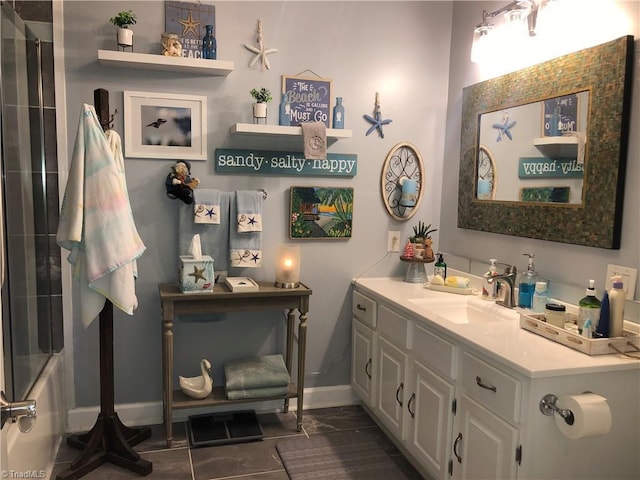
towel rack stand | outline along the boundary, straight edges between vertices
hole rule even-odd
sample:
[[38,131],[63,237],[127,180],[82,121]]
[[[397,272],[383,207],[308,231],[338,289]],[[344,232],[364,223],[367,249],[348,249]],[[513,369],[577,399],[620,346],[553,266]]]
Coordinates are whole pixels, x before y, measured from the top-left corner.
[[[113,305],[109,300],[105,300],[105,304],[99,315],[100,359],[100,412],[92,429],[84,434],[72,435],[67,438],[67,445],[83,451],[68,469],[57,475],[57,480],[71,480],[80,478],[105,463],[109,462],[144,476],[152,472],[152,463],[141,458],[131,447],[150,437],[150,427],[132,428],[123,425],[114,409],[113,331]],[[109,115],[109,91],[97,88],[94,92],[94,105],[103,129],[110,128],[114,117]]]

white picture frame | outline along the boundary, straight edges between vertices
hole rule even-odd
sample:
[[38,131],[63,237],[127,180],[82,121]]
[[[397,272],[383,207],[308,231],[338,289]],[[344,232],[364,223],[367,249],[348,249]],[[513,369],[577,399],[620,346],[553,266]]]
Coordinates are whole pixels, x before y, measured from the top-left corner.
[[124,157],[136,158],[202,160],[207,160],[207,96],[167,93],[132,91],[123,91],[124,119]]

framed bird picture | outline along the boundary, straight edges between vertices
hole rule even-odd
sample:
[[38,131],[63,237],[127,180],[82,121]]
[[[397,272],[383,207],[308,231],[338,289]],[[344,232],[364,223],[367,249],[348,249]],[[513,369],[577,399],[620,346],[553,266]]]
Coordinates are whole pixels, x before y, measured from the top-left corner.
[[207,160],[207,138],[206,134],[207,108],[207,96],[131,91],[124,91],[124,156],[134,158],[201,160]]

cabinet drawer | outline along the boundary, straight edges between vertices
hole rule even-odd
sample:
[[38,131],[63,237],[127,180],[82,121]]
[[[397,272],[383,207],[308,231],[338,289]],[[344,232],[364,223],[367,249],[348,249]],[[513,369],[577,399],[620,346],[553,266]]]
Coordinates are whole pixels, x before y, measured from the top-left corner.
[[377,305],[375,301],[354,290],[353,294],[352,305],[352,312],[354,316],[364,323],[373,328],[376,328],[376,309]]
[[430,332],[424,328],[420,324],[416,324],[414,328],[413,339],[413,349],[416,359],[422,362],[428,367],[434,370],[448,378],[452,379],[456,379],[456,346],[441,337]]
[[520,381],[469,353],[464,353],[462,371],[463,385],[468,394],[479,401],[489,409],[508,421],[518,422],[520,417],[521,387]]
[[380,304],[378,315],[378,325],[377,327],[378,333],[384,336],[388,339],[392,341],[398,346],[406,350],[411,348],[410,339],[410,322],[399,314]]

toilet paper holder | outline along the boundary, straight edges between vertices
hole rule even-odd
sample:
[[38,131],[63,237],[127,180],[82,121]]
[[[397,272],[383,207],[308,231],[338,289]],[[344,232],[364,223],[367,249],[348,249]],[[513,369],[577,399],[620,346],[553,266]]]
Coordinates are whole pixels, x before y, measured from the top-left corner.
[[552,416],[556,414],[560,415],[565,421],[569,425],[573,425],[575,420],[573,412],[569,409],[563,409],[559,408],[556,404],[558,397],[553,394],[547,394],[540,400],[539,405],[540,410],[544,415],[548,416]]

